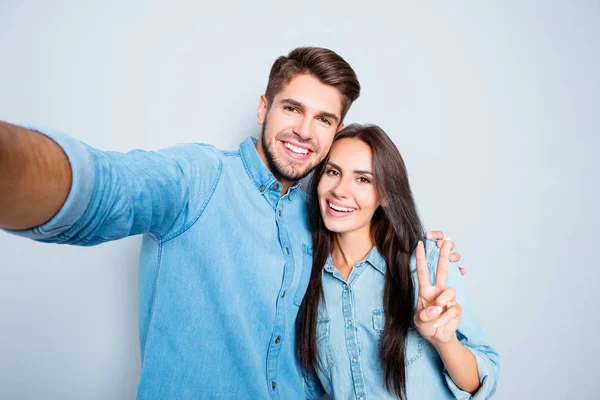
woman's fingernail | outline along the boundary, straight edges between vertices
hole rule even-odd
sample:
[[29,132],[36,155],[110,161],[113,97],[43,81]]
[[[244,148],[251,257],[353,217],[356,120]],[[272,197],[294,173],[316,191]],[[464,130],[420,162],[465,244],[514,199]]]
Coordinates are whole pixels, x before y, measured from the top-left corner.
[[444,325],[446,323],[442,321],[437,321],[439,322],[435,322],[434,325],[435,328],[438,328]]
[[436,307],[431,307],[428,311],[428,315],[433,318],[434,317],[436,317],[440,315],[442,311],[442,308],[439,306],[434,306]]
[[444,240],[448,241],[452,241],[453,240],[452,237],[448,236],[450,237],[445,238]]

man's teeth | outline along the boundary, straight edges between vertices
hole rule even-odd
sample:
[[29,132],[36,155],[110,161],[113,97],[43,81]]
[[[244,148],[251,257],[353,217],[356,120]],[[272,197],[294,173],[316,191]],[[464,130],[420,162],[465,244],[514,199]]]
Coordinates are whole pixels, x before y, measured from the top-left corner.
[[336,211],[345,212],[351,212],[356,210],[353,208],[347,208],[338,206],[332,203],[329,203],[329,206]]
[[295,153],[302,155],[306,155],[310,152],[308,150],[298,147],[292,144],[286,142],[285,145],[285,147],[289,149]]

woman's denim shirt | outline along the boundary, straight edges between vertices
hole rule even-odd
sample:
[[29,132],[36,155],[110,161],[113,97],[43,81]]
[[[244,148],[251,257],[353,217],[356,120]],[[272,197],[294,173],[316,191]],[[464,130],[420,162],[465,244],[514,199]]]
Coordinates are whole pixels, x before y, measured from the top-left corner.
[[[333,399],[387,399],[398,398],[387,391],[384,384],[383,372],[378,358],[380,338],[384,328],[383,296],[386,266],[385,260],[374,246],[365,259],[354,267],[346,282],[334,266],[330,255],[322,271],[323,287],[325,302],[320,302],[317,329],[318,367],[315,374],[307,377],[307,398],[320,399],[325,392]],[[449,268],[446,286],[456,289],[457,302],[462,306],[463,314],[457,332],[457,337],[475,356],[481,386],[475,396],[460,390],[450,378],[435,348],[412,326],[409,331],[406,351],[407,399],[488,399],[496,389],[499,370],[499,355],[486,341],[472,305],[466,295],[464,280],[457,268]],[[435,241],[427,240],[425,244],[430,278],[433,285],[439,254]],[[415,254],[411,258],[411,268],[416,297],[418,293]]]

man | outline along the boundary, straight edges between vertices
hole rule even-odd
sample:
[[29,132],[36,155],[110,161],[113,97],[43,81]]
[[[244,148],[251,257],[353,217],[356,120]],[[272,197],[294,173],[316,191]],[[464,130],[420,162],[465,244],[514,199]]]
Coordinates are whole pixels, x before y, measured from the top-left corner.
[[295,320],[309,280],[312,264],[310,235],[306,227],[305,195],[299,188],[299,180],[308,174],[326,155],[352,102],[359,96],[360,86],[353,69],[336,53],[321,48],[299,48],[277,59],[272,67],[266,92],[260,99],[257,113],[262,130],[258,140],[246,138],[237,151],[222,151],[205,144],[186,144],[157,152],[135,151],[126,154],[100,151],[60,133],[44,130],[39,132],[3,123],[0,127],[0,228],[43,242],[90,245],[144,233],[139,266],[139,324],[142,367],[137,398],[169,399],[204,398],[292,399],[302,397],[303,383],[295,352]]

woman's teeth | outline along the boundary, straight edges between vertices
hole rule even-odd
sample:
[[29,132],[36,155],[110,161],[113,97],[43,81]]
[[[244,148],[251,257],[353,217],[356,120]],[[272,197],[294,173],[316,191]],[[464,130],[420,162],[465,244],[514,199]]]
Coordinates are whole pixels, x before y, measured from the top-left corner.
[[341,212],[351,212],[357,210],[353,208],[349,208],[338,206],[330,202],[328,204],[330,208],[331,208],[336,211]]

